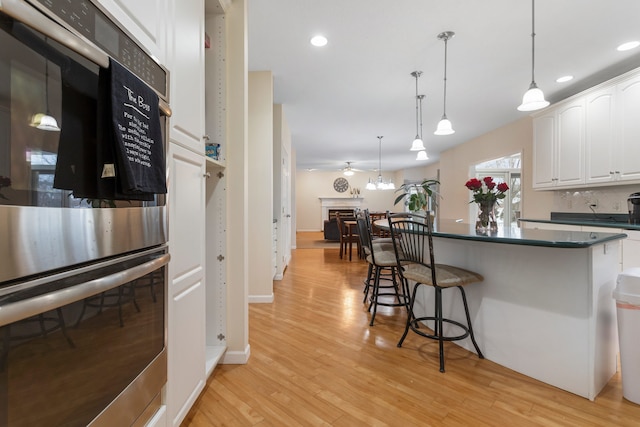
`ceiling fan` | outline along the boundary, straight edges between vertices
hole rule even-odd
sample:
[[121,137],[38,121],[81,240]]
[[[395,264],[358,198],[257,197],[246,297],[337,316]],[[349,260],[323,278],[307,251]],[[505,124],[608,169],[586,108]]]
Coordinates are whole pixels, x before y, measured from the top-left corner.
[[346,162],[345,161],[346,165],[345,167],[341,169],[344,175],[348,176],[352,176],[355,172],[361,172],[361,170],[353,168],[351,165],[352,162]]

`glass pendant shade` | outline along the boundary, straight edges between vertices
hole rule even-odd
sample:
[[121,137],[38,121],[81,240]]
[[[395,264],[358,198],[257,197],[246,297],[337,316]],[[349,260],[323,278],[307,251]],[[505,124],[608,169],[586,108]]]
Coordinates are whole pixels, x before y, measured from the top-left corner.
[[414,140],[410,149],[410,151],[421,151],[425,150],[425,147],[423,142],[419,135],[416,135],[416,137]]
[[49,60],[45,59],[45,107],[47,111],[47,114],[40,113],[34,114],[31,119],[30,126],[41,130],[50,131],[59,131],[61,130],[55,118],[49,114],[49,103],[48,80],[48,64]]
[[416,160],[419,161],[424,160],[428,160],[428,158],[426,150],[422,150],[424,151],[419,151],[417,154]]
[[523,100],[521,105],[516,108],[520,111],[533,111],[541,109],[546,107],[551,104],[545,100],[542,90],[538,88],[535,82],[532,82],[530,87],[524,95]]
[[34,115],[33,114],[30,124],[30,126],[34,127],[41,130],[50,131],[61,131],[56,120],[53,116],[47,114],[39,113]]
[[354,174],[353,170],[349,169],[348,169],[343,172],[343,174],[346,176],[350,176],[354,175]]
[[371,179],[370,178],[367,184],[366,183],[365,189],[370,190],[376,190],[376,184],[371,181]]
[[433,133],[436,135],[450,135],[455,133],[455,132],[452,127],[450,120],[448,120],[446,116],[443,116],[441,120],[439,122],[436,131]]

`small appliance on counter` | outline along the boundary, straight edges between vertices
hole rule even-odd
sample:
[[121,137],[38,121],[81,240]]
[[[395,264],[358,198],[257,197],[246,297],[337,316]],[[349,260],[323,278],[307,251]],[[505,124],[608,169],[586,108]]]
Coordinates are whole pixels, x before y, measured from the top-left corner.
[[627,200],[629,215],[629,224],[640,225],[640,192],[630,194]]

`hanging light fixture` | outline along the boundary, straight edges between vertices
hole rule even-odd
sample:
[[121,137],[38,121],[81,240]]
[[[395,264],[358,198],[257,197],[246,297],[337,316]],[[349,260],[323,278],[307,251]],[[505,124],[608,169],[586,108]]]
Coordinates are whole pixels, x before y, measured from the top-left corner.
[[420,141],[422,145],[422,149],[418,151],[416,158],[416,160],[428,160],[426,149],[423,144],[423,139],[422,106],[422,101],[425,96],[426,95],[418,95],[419,103],[420,126]]
[[[409,151],[418,151],[425,150],[421,132],[419,132],[419,116],[420,118],[420,123],[422,114],[421,109],[421,101],[424,95],[418,95],[418,80],[422,73],[422,71],[415,71],[410,74],[415,77],[416,83],[416,136]],[[420,107],[418,106],[420,102]]]
[[370,178],[364,189],[371,190],[395,190],[395,186],[393,182],[390,181],[386,183],[383,179],[381,171],[382,171],[381,166],[381,143],[383,136],[378,136],[379,142],[379,161],[378,176],[376,181],[374,183]]
[[343,174],[346,176],[350,176],[354,175],[354,172],[351,166],[351,162],[346,162],[347,166],[343,169]]
[[48,77],[48,59],[45,59],[45,105],[46,113],[38,113],[33,115],[31,119],[30,126],[35,127],[41,130],[50,131],[59,131],[61,130],[58,125],[56,119],[50,114],[49,109]]
[[532,31],[531,35],[532,41],[532,80],[528,90],[524,93],[522,104],[516,108],[520,111],[535,111],[546,107],[550,104],[545,99],[542,90],[538,88],[535,79],[534,70],[535,72],[535,0],[532,0]]
[[444,41],[445,48],[444,61],[444,82],[443,109],[443,113],[442,117],[437,126],[437,128],[434,133],[436,135],[449,135],[455,133],[450,122],[447,117],[446,112],[447,81],[447,50],[448,40],[454,37],[455,33],[451,31],[446,31],[438,34],[437,38]]

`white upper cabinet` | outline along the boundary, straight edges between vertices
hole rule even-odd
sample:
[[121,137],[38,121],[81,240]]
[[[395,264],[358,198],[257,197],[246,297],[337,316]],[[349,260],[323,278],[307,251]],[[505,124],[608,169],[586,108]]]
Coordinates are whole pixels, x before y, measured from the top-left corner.
[[556,152],[555,137],[555,114],[551,112],[534,119],[533,123],[534,141],[534,158],[533,185],[536,188],[554,187],[557,175],[555,165],[557,156]]
[[640,175],[640,75],[636,75],[620,82],[617,86],[617,110],[616,115],[617,119],[618,175],[616,178],[620,181],[640,181]]
[[578,100],[570,103],[566,103],[545,112],[534,119],[534,188],[551,188],[566,187],[584,183],[584,101]]
[[557,161],[557,185],[562,186],[580,184],[584,183],[584,153],[585,149],[584,136],[584,100],[576,100],[568,104],[561,106],[557,111],[557,147],[558,152]]
[[640,70],[635,70],[560,103],[534,115],[534,176],[533,187],[539,189],[577,188],[588,186],[614,185],[640,183],[640,113]]
[[165,64],[166,60],[167,10],[167,0],[138,0],[134,1],[122,0],[99,0],[100,5],[120,23],[136,40],[140,42],[147,51],[156,58],[159,63]]
[[204,119],[205,115],[204,102],[205,87],[204,82],[204,42],[205,38],[204,23],[204,5],[203,0],[172,0],[170,8],[173,35],[169,52],[169,59],[171,78],[171,105],[173,112],[171,119],[171,140],[198,153],[204,154]]
[[614,145],[614,111],[615,87],[608,87],[590,94],[586,97],[585,112],[585,135],[587,160],[586,171],[586,182],[590,184],[609,182],[615,179],[616,167],[614,157],[616,151]]

